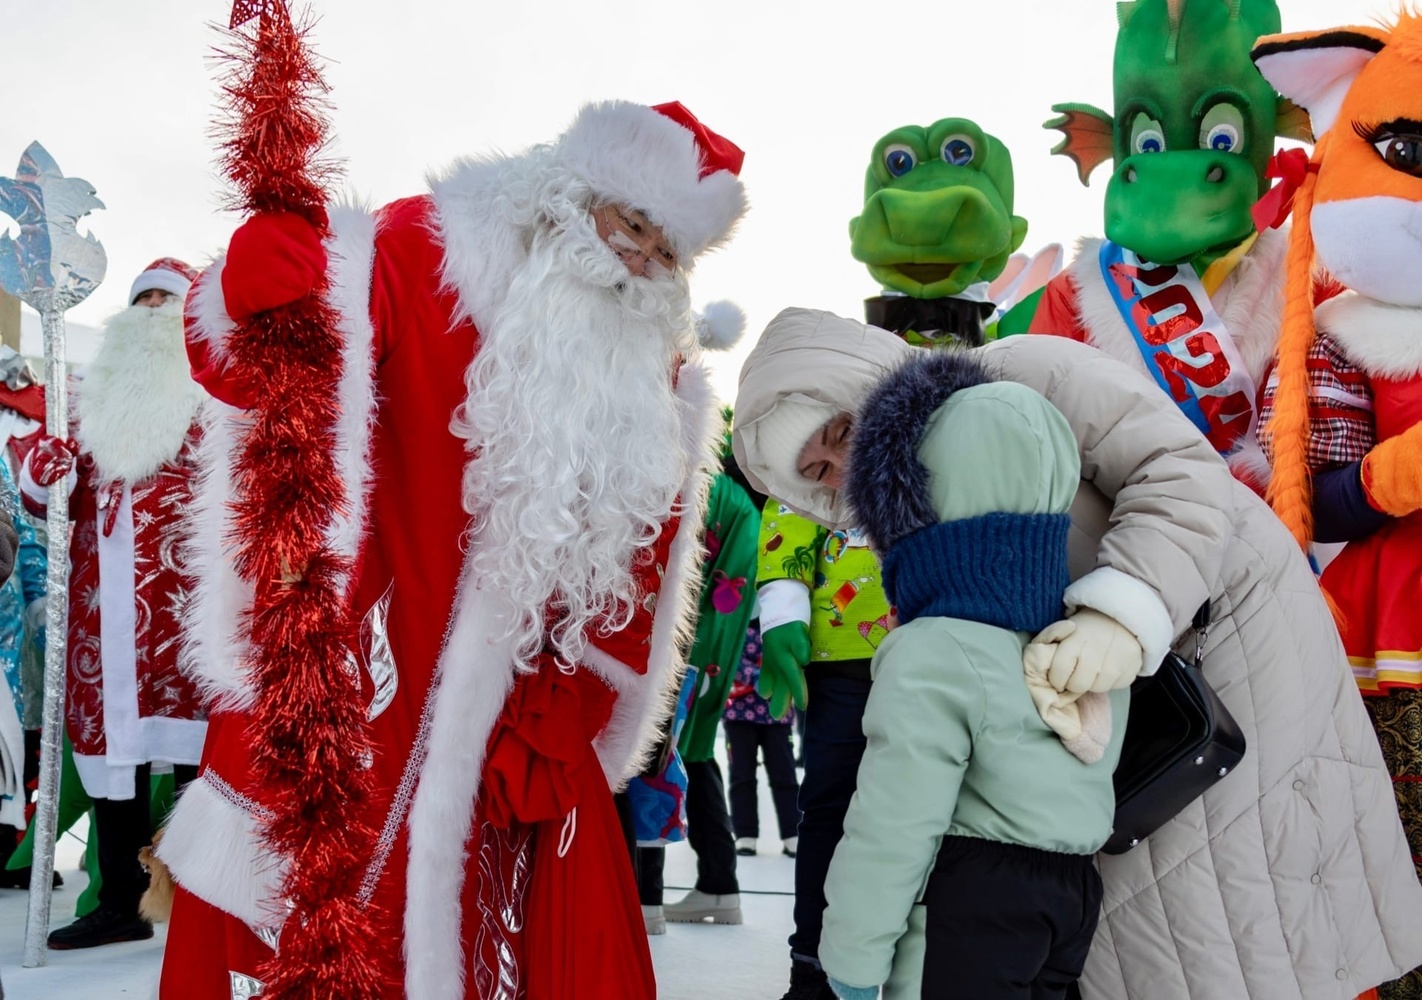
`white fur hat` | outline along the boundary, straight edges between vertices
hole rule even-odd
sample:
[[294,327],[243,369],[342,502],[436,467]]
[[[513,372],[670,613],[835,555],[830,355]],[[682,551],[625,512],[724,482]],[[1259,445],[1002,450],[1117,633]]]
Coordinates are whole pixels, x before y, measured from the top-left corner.
[[555,145],[555,158],[590,186],[597,197],[639,210],[660,226],[686,266],[707,250],[727,243],[748,205],[738,174],[745,154],[730,141],[706,128],[678,102],[651,107],[622,100],[587,104]]

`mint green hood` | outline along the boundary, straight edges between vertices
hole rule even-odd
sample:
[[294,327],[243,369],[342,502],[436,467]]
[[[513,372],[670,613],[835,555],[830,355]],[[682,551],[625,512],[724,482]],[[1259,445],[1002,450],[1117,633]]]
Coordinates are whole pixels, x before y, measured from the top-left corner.
[[1080,461],[1076,440],[1064,416],[1037,392],[1020,383],[994,382],[958,390],[931,415],[918,449],[918,458],[929,471],[929,489],[933,506],[943,521],[962,520],[990,513],[1037,514],[1066,514],[1080,484]]

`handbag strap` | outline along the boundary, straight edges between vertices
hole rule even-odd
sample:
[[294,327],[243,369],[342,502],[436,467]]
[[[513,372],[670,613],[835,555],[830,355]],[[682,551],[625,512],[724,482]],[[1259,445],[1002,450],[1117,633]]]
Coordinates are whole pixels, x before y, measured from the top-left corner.
[[1209,599],[1207,599],[1196,612],[1192,621],[1192,626],[1196,636],[1196,645],[1194,657],[1194,666],[1199,669],[1202,665],[1204,647],[1207,638],[1211,619],[1211,608]]

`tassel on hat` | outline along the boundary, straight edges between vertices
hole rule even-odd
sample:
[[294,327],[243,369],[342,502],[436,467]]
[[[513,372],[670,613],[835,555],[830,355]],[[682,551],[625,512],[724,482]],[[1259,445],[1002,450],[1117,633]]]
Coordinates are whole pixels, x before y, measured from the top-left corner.
[[695,326],[699,343],[705,351],[727,351],[739,341],[746,328],[746,317],[744,311],[734,302],[727,300],[717,300],[707,304],[695,318]]

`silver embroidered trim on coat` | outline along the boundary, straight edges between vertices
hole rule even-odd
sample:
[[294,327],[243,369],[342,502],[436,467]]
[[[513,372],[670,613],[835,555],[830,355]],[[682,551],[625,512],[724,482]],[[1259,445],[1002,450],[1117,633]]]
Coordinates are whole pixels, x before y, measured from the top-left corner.
[[369,864],[362,878],[357,897],[358,902],[364,905],[369,903],[387,864],[400,830],[410,809],[418,780],[428,753],[428,747],[437,685],[432,685],[425,701],[416,735]]
[[232,1000],[245,1000],[263,995],[265,984],[254,977],[244,974],[229,970]]
[[382,596],[377,600],[364,617],[361,628],[361,645],[367,671],[372,681],[374,693],[367,714],[368,720],[374,720],[390,705],[394,698],[398,687],[398,670],[388,636],[389,612],[393,596],[393,579]]
[[[478,862],[482,879],[490,888],[491,901],[486,902],[483,892],[479,898],[480,921],[473,947],[475,980],[479,996],[488,1000],[519,1000],[523,985],[513,939],[523,929],[525,900],[532,871],[533,853],[532,829],[527,827],[511,830],[500,829],[485,820],[478,833],[480,848]],[[506,880],[502,875],[501,857],[506,853],[512,853],[516,859]],[[491,942],[496,959],[493,968],[483,965],[479,960]]]
[[270,821],[275,815],[273,811],[257,802],[250,797],[238,791],[210,768],[205,770],[199,780],[205,783],[223,799],[231,804],[265,822]]

